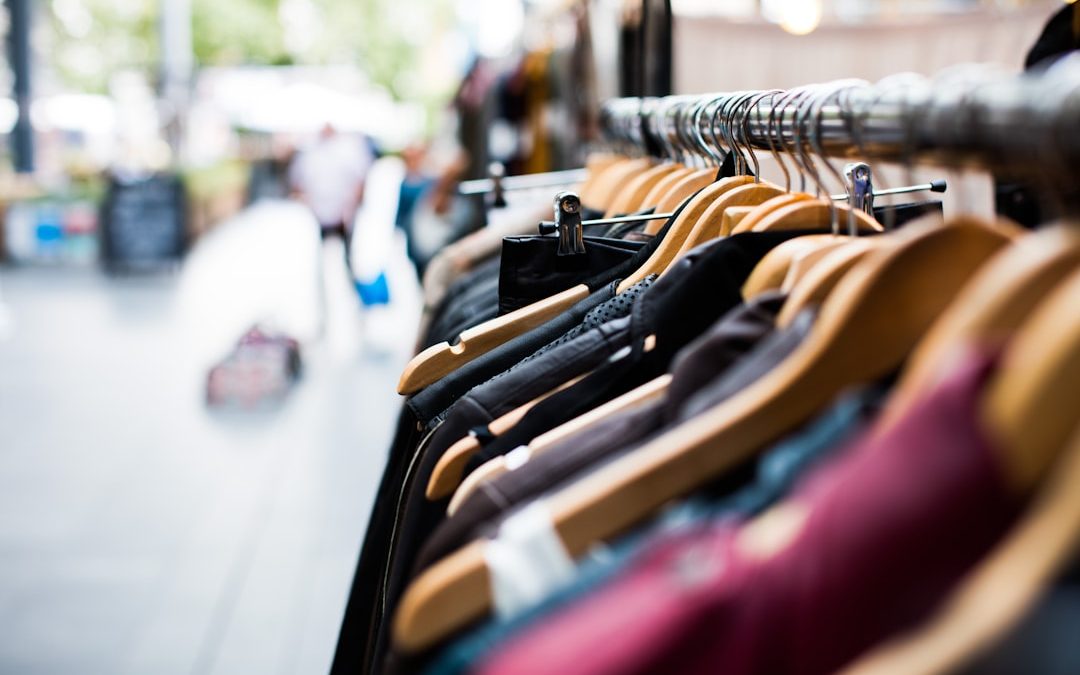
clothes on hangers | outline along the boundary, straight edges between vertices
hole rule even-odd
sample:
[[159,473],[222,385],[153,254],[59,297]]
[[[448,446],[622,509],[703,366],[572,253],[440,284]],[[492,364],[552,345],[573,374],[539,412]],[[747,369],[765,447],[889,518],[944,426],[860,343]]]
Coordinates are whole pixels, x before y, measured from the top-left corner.
[[[602,421],[595,426],[564,440],[541,455],[533,457],[520,467],[492,481],[481,484],[479,491],[463,503],[457,513],[441,523],[421,549],[414,575],[481,533],[480,529],[491,520],[601,461],[649,436],[663,425],[668,406],[662,400],[647,403]],[[772,291],[733,309],[704,336],[685,348],[674,360],[672,381],[668,388],[668,398],[682,400],[715,377],[721,376],[773,330],[773,323],[785,297],[783,293]]]
[[[701,241],[718,224],[680,221],[690,199],[649,239],[624,226],[586,230],[592,253],[571,261],[555,254],[552,237],[527,235],[504,241],[499,254],[457,278],[440,302],[424,341],[450,341],[467,328],[569,287],[583,300],[540,325],[497,321],[475,332],[458,354],[432,349],[424,388],[407,398],[366,533],[339,641],[335,673],[652,673],[830,673],[924,620],[1004,537],[1035,494],[1023,471],[1045,471],[1040,448],[1023,434],[1035,398],[1013,384],[1032,382],[1057,395],[1071,368],[1020,369],[1006,335],[955,338],[956,324],[940,323],[956,356],[923,383],[905,358],[931,365],[922,348],[935,348],[933,322],[975,320],[949,311],[949,299],[980,264],[1013,245],[1005,228],[966,220],[862,241],[820,235],[800,242],[810,254],[791,289],[743,297],[750,276],[781,269],[769,252],[801,236],[829,234],[827,203],[808,198],[760,223],[764,229],[711,239],[668,261],[663,242]],[[856,125],[852,101],[866,99],[864,117],[881,111],[869,85],[846,103],[831,89],[807,90],[801,102],[771,101],[794,110],[764,129],[750,91],[714,101],[729,145],[745,102],[745,150],[761,148],[765,137],[813,146],[799,135],[828,119]],[[973,137],[966,125],[948,131],[914,124],[912,110],[925,105],[935,116],[980,110],[986,85],[957,104],[945,96],[910,101],[896,118],[908,135],[962,156]],[[987,308],[987,321],[1020,326],[1019,297],[1065,272],[1034,258],[1014,268],[1009,307]],[[626,101],[621,140],[670,159],[686,148],[657,149],[642,101]],[[936,201],[878,207],[873,215],[891,227],[942,209]],[[1026,347],[1051,334],[1042,319],[1017,342]],[[1015,650],[979,667],[999,667],[1031,649],[1019,636]],[[1047,352],[1059,358],[1077,335],[1075,322]],[[716,207],[782,192],[768,183]],[[859,139],[901,155],[874,127]],[[1039,109],[1035,125],[1061,130],[1066,122]],[[629,194],[596,201],[631,209]],[[709,112],[677,98],[680,114]],[[896,396],[887,391],[898,368],[904,378]],[[1053,398],[1057,427],[1072,424]],[[656,108],[677,125],[667,99]],[[622,279],[645,279],[619,294]],[[1001,391],[1023,400],[1010,409]],[[633,160],[619,177],[648,162]],[[446,514],[456,484],[453,514]]]
[[491,258],[454,282],[445,293],[443,301],[431,311],[421,342],[423,346],[444,342],[452,342],[465,329],[550,296],[591,279],[633,258],[652,237],[640,236],[644,221],[613,225],[587,225],[583,227],[585,253],[571,256],[559,256],[557,252],[558,240],[556,236],[532,235],[503,236],[497,266]]
[[654,239],[635,253],[633,257],[614,267],[601,271],[583,282],[591,291],[590,295],[562,315],[518,337],[464,365],[446,377],[409,398],[406,403],[427,428],[441,411],[443,411],[470,389],[503,371],[580,323],[584,316],[596,306],[614,297],[618,281],[632,273],[651,256],[685,206],[686,201],[665,223]]
[[[543,433],[664,373],[678,350],[697,337],[725,313],[742,302],[741,289],[754,266],[771,250],[781,243],[806,233],[802,231],[746,233],[707,243],[690,252],[676,263],[633,307],[629,329],[631,349],[623,358],[606,363],[583,380],[537,404],[510,430],[492,441],[470,459],[467,472],[497,455],[502,455]],[[656,347],[647,353],[643,345],[650,336],[656,336]]]
[[399,508],[404,501],[404,486],[408,477],[413,473],[423,448],[441,421],[440,415],[472,388],[507,370],[531,354],[578,326],[590,311],[614,297],[618,281],[641,265],[654,251],[681,211],[682,206],[668,220],[653,241],[646,244],[630,259],[612,268],[599,272],[584,283],[594,292],[559,316],[471,361],[441,380],[407,399],[401,413],[369,519],[343,620],[333,669],[335,673],[370,672],[380,620],[387,613],[377,606],[382,592]]
[[883,436],[866,435],[838,460],[805,476],[796,492],[773,513],[743,527],[722,521],[650,550],[615,579],[520,636],[510,639],[474,670],[484,674],[546,672],[583,674],[673,671],[683,673],[833,672],[877,641],[923,618],[941,596],[993,545],[1015,518],[1020,506],[1006,484],[977,415],[977,400],[994,360],[974,350],[949,377],[913,409],[910,415]]
[[[666,277],[645,289],[629,307],[633,315],[623,334],[629,339],[631,353],[603,364],[581,382],[537,404],[506,436],[494,439],[468,461],[468,472],[484,461],[507,452],[564,421],[662,373],[676,350],[741,301],[741,288],[753,267],[773,247],[801,233],[796,232],[749,233],[709,243],[688,254]],[[424,493],[431,473],[443,452],[456,438],[462,427],[455,424],[443,443],[434,445],[442,426],[433,431],[430,441],[415,452],[411,470],[403,481],[393,528],[400,533],[391,544],[384,573],[379,578],[389,579],[381,591],[384,612],[394,608],[422,543],[444,517],[448,500],[429,501]],[[648,368],[643,358],[643,344],[648,335],[657,335],[659,347],[653,350]],[[385,614],[375,622],[384,626],[376,653],[377,662],[385,647],[387,618]],[[544,393],[539,389],[528,389],[528,398]],[[452,412],[438,417],[443,425],[452,416]],[[679,322],[682,326],[664,325],[667,319]],[[581,335],[564,346],[572,347]]]
[[528,610],[508,619],[492,619],[449,645],[433,658],[427,671],[430,675],[447,675],[466,671],[511,638],[612,579],[635,559],[671,537],[677,536],[710,520],[740,520],[758,515],[787,495],[795,483],[813,467],[830,457],[836,455],[873,420],[879,410],[887,389],[883,387],[869,387],[843,396],[817,419],[782,440],[764,454],[757,464],[753,479],[732,492],[715,498],[692,498],[658,516],[656,520],[608,547],[601,547],[581,561],[573,583]]

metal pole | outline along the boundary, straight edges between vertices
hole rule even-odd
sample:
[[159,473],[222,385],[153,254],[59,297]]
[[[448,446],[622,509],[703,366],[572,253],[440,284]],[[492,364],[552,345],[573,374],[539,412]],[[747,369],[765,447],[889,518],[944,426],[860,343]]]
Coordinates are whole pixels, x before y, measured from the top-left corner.
[[159,94],[168,105],[166,120],[167,137],[172,148],[178,151],[183,133],[183,123],[185,118],[194,64],[192,32],[192,11],[191,0],[161,0],[159,27],[161,58]]
[[31,92],[31,55],[30,48],[31,14],[33,10],[30,0],[7,0],[10,22],[8,41],[9,58],[13,75],[13,96],[18,108],[18,115],[12,134],[12,148],[15,170],[20,173],[32,173],[34,169],[34,145],[33,130],[30,118]]

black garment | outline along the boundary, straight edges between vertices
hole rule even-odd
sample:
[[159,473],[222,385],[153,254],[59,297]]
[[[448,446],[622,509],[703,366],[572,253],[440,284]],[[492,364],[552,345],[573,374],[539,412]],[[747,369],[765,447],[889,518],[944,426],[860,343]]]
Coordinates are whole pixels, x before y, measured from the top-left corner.
[[[929,214],[943,214],[943,202],[936,200],[875,207],[873,217],[887,229],[891,230],[902,226],[916,219]],[[840,228],[844,226],[843,221]]]
[[757,380],[790,355],[802,342],[809,333],[816,318],[816,311],[809,308],[802,311],[787,329],[771,334],[755,348],[754,358],[744,360],[735,365],[725,377],[707,383],[684,400],[670,397],[668,401],[669,418],[685,420],[698,415],[738,393],[746,384]]
[[393,520],[395,502],[392,496],[402,482],[411,451],[420,443],[424,430],[408,407],[403,406],[394,438],[365,532],[364,541],[354,575],[342,621],[330,675],[352,675],[367,671],[365,666],[370,660],[369,648],[374,645],[373,609],[378,586],[374,581],[382,568],[390,543],[390,530]]
[[[487,461],[527,443],[537,436],[642,384],[667,371],[672,359],[679,350],[701,334],[722,315],[742,302],[741,288],[757,263],[774,247],[787,240],[808,233],[801,231],[745,233],[709,242],[695,249],[676,262],[634,305],[630,329],[631,351],[622,358],[606,363],[580,382],[544,400],[532,408],[517,425],[485,446],[473,456],[467,466],[468,473]],[[646,337],[656,335],[656,347],[647,353],[644,349]]]
[[[629,259],[643,246],[643,242],[618,239],[590,234],[585,237],[586,254],[579,256],[556,256],[557,237],[534,235],[519,237],[505,237],[501,253],[478,265],[451,284],[433,315],[422,343],[425,347],[442,342],[454,342],[464,330],[513,310],[554,295]],[[588,229],[603,233],[610,227]],[[523,273],[513,273],[514,269],[522,269]],[[509,273],[504,282],[504,269]]]
[[583,206],[581,211],[582,219],[585,220],[594,220],[603,218],[605,212],[601,210],[585,206]]
[[642,243],[602,237],[584,237],[585,254],[557,256],[558,238],[544,235],[504,237],[498,281],[498,314],[505,314],[573,287],[582,281],[629,259],[643,247]]
[[[452,401],[469,389],[460,392],[456,387],[465,386],[464,377],[448,377],[406,400],[369,521],[339,638],[332,674],[369,673],[376,662],[380,630],[385,630],[383,600],[396,532],[407,494],[417,489],[417,466],[425,447],[441,421],[433,418],[447,406],[439,407],[445,398]],[[499,347],[459,369],[481,380],[487,379],[510,367],[527,355],[561,335],[578,323],[592,309],[614,294],[614,283],[549,322]]]
[[584,227],[586,253],[578,256],[557,256],[558,239],[554,236],[529,235],[504,238],[500,255],[486,261],[451,284],[433,317],[423,343],[426,347],[441,342],[454,342],[465,329],[556,294],[594,277],[630,259],[649,239],[637,236],[645,222],[613,225],[601,224]]
[[507,342],[463,365],[450,374],[407,399],[406,404],[428,429],[441,421],[440,415],[469,390],[508,369],[526,357],[578,325],[591,310],[614,297],[617,283],[613,282],[593,293],[566,311],[538,327]]
[[496,418],[548,392],[575,377],[585,373],[599,365],[614,352],[625,346],[629,321],[627,317],[634,299],[644,292],[655,279],[653,275],[590,311],[579,325],[498,375],[471,390],[438,417],[443,419],[426,452],[441,456],[448,448],[475,428],[483,427]]
[[682,401],[715,379],[762,340],[767,335],[772,332],[775,320],[788,296],[784,291],[771,290],[760,294],[731,310],[703,334],[691,342],[677,354],[673,361],[671,371],[673,378],[668,388],[667,398],[676,401]]
[[460,333],[464,329],[497,317],[497,302],[499,275],[499,259],[495,257],[482,263],[453,282],[449,287],[443,301],[433,315],[425,342],[426,345],[455,341]]
[[1077,16],[1080,12],[1080,6],[1071,4],[1061,8],[1048,22],[1036,42],[1026,56],[1024,65],[1025,71],[1044,64],[1048,59],[1060,57],[1070,52],[1080,49],[1080,20]]

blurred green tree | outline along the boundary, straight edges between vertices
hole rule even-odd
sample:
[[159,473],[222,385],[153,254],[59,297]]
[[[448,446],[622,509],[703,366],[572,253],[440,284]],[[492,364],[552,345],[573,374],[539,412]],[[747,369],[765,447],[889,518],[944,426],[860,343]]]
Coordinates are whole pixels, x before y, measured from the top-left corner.
[[[435,35],[452,27],[453,11],[451,0],[192,0],[193,52],[199,66],[312,64],[356,64],[367,72],[372,81],[386,88],[396,99],[421,100],[446,96],[442,91],[420,91],[415,84],[422,53]],[[49,0],[47,31],[39,37],[39,50],[63,85],[80,91],[103,92],[111,74],[119,70],[136,69],[155,74],[158,64],[158,4],[169,0]]]

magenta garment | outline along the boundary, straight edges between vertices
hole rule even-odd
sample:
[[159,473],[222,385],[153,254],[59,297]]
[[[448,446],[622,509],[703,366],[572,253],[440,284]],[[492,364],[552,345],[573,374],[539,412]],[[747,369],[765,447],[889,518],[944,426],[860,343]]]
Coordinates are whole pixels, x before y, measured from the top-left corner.
[[681,538],[657,545],[612,582],[501,646],[477,670],[486,675],[557,673],[563,675],[646,673],[723,673],[727,675],[767,673],[826,674],[834,671],[880,640],[924,618],[955,582],[994,545],[1015,517],[1020,505],[1007,491],[987,439],[976,424],[979,393],[991,369],[992,358],[972,353],[898,425],[877,440],[866,433],[835,460],[806,477],[791,500],[809,510],[805,521],[788,546],[764,561],[746,558],[734,547],[740,525],[708,524]]

